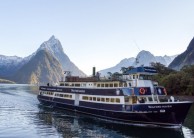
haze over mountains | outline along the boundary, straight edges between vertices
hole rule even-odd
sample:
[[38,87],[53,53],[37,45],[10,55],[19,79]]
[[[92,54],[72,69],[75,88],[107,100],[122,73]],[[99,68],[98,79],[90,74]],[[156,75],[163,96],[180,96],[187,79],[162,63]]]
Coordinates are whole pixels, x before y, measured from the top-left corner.
[[107,72],[111,72],[112,73],[116,72],[120,72],[121,67],[125,67],[134,66],[134,67],[141,66],[149,66],[151,62],[159,62],[167,67],[168,67],[175,70],[179,70],[183,67],[189,65],[193,65],[194,63],[194,37],[189,44],[186,50],[187,51],[185,51],[179,55],[169,56],[155,56],[151,53],[148,51],[142,50],[144,51],[139,52],[135,59],[134,57],[130,58],[121,60],[121,62],[114,66],[107,69],[105,69],[98,72],[102,74],[100,75],[107,75]]
[[[82,76],[86,76],[69,58],[64,52],[61,44],[59,40],[52,36],[49,40],[42,43],[39,48],[35,52],[28,56],[24,58],[19,57],[15,56],[8,56],[0,55],[0,78],[8,79],[17,83],[43,84],[50,83],[54,84],[62,79],[64,75],[63,72],[66,71],[71,71],[71,75]],[[151,62],[159,62],[164,65],[176,70],[180,70],[184,65],[190,65],[194,64],[194,39],[192,39],[186,51],[176,57],[177,56],[155,56],[148,51],[144,50],[138,53],[137,57],[126,58],[122,60],[116,65],[107,69],[99,71],[101,74],[101,76],[107,75],[107,72],[120,72],[121,67],[138,66],[149,66]]]
[[159,62],[164,65],[167,66],[173,61],[176,56],[177,55],[173,56],[166,56],[166,55],[162,57],[163,56],[155,56],[151,53],[149,51],[141,50],[143,51],[139,52],[137,56],[135,57],[137,58],[132,57],[127,59],[127,58],[124,59],[120,61],[121,62],[117,64],[117,65],[107,69],[99,71],[100,74],[104,76],[105,75],[107,75],[107,72],[111,72],[112,73],[117,72],[121,72],[121,67],[127,67],[132,66],[136,67],[141,66],[150,66],[150,63],[153,62]]

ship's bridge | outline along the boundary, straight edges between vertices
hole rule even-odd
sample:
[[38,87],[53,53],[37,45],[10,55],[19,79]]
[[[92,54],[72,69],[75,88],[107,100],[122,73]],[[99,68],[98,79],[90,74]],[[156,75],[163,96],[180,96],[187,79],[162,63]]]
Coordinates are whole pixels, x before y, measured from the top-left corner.
[[157,72],[155,68],[151,67],[136,67],[138,68],[134,68],[130,70],[129,70],[123,74],[123,79],[127,81],[128,85],[131,87],[149,87],[151,88],[151,92],[154,92],[154,86],[158,85],[157,84],[157,82],[153,82],[152,80],[152,76],[157,74]]

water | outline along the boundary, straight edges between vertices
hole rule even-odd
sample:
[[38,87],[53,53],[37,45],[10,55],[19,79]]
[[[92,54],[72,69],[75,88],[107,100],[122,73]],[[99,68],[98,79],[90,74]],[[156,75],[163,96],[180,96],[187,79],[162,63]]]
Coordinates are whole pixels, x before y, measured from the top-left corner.
[[39,137],[44,138],[62,138],[60,137],[69,138],[73,137],[75,138],[79,137],[83,138],[88,137],[95,138],[93,137],[106,138],[169,138],[194,138],[194,104],[192,107],[188,115],[182,128],[178,129],[155,128],[132,126],[120,124],[99,119],[80,114],[51,108],[52,107],[45,107],[40,104],[39,103],[36,97],[38,91],[36,86],[22,85],[18,85],[0,84],[0,137],[5,138],[20,138],[22,137],[35,138]]

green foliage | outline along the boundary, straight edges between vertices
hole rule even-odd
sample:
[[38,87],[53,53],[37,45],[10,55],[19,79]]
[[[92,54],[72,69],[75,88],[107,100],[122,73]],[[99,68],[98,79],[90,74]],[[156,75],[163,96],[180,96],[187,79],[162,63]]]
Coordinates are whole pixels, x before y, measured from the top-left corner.
[[155,67],[158,72],[158,76],[157,74],[154,78],[155,81],[159,82],[159,84],[163,85],[167,90],[168,94],[179,95],[194,95],[194,65],[188,66],[183,67],[180,71],[174,71],[164,66],[159,63],[153,63],[152,66]]

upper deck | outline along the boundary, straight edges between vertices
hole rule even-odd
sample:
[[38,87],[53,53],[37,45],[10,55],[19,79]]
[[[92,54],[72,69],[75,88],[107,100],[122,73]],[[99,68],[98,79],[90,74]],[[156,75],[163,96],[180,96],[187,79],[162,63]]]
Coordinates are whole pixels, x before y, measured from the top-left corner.
[[106,78],[107,77],[100,77],[100,75],[98,73],[93,75],[92,77],[87,77],[71,76],[66,76],[66,77],[65,81],[61,81],[60,84],[60,86],[82,87],[154,87],[151,85],[157,85],[157,83],[153,81],[152,80],[152,76],[158,73],[156,71],[154,68],[150,67],[138,67],[136,68],[132,68],[129,70],[128,70],[121,74],[120,73],[114,74],[113,75]]

